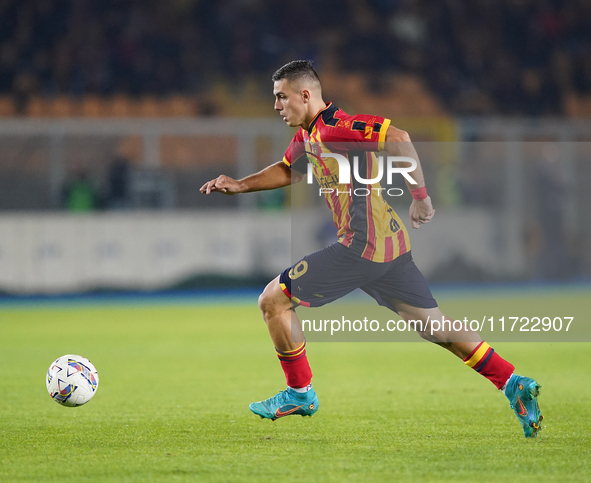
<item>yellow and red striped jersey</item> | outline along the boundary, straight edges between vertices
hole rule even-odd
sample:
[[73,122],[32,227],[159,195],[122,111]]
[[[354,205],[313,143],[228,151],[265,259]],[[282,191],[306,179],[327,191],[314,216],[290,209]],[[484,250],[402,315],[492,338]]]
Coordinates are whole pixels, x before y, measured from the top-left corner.
[[[333,220],[337,229],[338,242],[351,249],[362,258],[377,262],[388,262],[410,250],[410,241],[408,233],[398,214],[391,208],[382,195],[379,182],[368,184],[360,183],[353,175],[349,184],[339,184],[339,167],[336,159],[328,157],[320,158],[320,153],[338,153],[347,156],[351,167],[355,156],[358,156],[358,176],[370,181],[378,177],[378,161],[376,153],[384,148],[385,139],[390,120],[379,116],[361,115],[350,116],[329,102],[325,108],[318,113],[307,130],[299,129],[284,155],[284,162],[290,167],[306,174],[308,161],[312,162],[314,176],[323,190],[326,201],[333,214]],[[366,195],[358,195],[354,193],[366,193]]]

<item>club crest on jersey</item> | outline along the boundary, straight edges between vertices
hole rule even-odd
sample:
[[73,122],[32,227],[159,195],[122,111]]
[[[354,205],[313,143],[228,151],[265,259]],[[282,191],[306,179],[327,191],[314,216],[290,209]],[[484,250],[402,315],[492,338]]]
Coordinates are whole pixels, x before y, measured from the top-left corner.
[[322,159],[325,156],[318,155],[319,149],[317,144],[311,144],[310,147],[311,151],[305,151],[309,160],[315,168],[316,167],[319,171],[321,171],[323,176],[330,176],[330,172]]

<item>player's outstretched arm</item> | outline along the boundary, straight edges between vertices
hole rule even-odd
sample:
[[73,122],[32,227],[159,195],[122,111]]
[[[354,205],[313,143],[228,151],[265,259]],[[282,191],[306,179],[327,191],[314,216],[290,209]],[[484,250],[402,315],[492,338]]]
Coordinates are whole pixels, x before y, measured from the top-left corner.
[[[425,181],[421,165],[416,151],[407,132],[398,129],[390,125],[386,134],[386,151],[393,156],[401,156],[410,157],[416,160],[417,164],[416,168],[411,174],[412,177],[418,184],[411,184],[406,180],[409,190],[419,190],[425,187]],[[412,228],[416,229],[420,228],[421,224],[426,224],[431,220],[435,212],[429,195],[422,199],[414,199],[413,195],[413,201],[410,207],[409,214]],[[398,167],[408,167],[408,163],[405,162],[395,163]]]
[[229,195],[251,192],[275,189],[287,186],[293,183],[301,181],[305,176],[295,170],[291,170],[282,160],[268,167],[257,173],[248,176],[240,180],[235,180],[227,175],[221,175],[214,179],[206,183],[200,188],[200,192],[206,194],[216,191]]

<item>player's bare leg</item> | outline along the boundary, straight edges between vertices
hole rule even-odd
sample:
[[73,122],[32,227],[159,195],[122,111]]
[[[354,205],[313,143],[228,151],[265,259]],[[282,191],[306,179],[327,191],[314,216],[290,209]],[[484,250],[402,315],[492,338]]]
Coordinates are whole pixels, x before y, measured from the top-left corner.
[[279,276],[268,284],[259,298],[259,307],[262,313],[263,318],[267,325],[272,340],[277,350],[284,352],[292,351],[303,344],[304,338],[300,323],[295,312],[292,308],[291,299],[280,289]]
[[312,374],[307,359],[305,347],[305,339],[298,318],[292,307],[291,299],[284,293],[278,277],[269,283],[259,298],[259,306],[273,342],[287,381],[287,389],[268,399],[250,404],[249,409],[261,417],[274,420],[278,418],[293,414],[298,414],[304,416],[312,416],[317,410],[319,405],[317,396],[311,385]]
[[[469,355],[482,341],[478,333],[467,328],[460,331],[451,330],[453,320],[443,314],[439,308],[421,308],[412,306],[401,301],[396,301],[395,305],[400,316],[407,321],[414,320],[418,320],[422,322],[422,331],[417,325],[417,331],[422,338],[429,341],[437,344],[445,348],[457,356],[463,359]],[[441,322],[439,330],[430,330],[435,327],[430,322],[435,321]]]
[[[537,402],[540,386],[535,380],[513,374],[514,366],[502,358],[475,332],[466,327],[459,331],[452,330],[453,320],[445,316],[438,307],[429,309],[415,307],[397,300],[395,306],[400,316],[407,321],[421,321],[423,325],[417,330],[422,338],[440,345],[462,359],[466,364],[488,379],[499,389],[503,390],[523,429],[526,437],[536,437],[541,428],[542,416]],[[427,321],[440,321],[442,329],[435,330],[434,324]],[[443,321],[452,322],[443,324]]]

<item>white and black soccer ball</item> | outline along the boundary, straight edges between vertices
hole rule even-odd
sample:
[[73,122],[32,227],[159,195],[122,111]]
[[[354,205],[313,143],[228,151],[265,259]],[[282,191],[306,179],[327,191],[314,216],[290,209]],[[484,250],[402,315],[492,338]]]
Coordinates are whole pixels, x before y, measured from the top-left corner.
[[88,402],[95,394],[98,388],[99,380],[97,371],[93,364],[87,359],[78,355],[64,355],[52,363],[47,371],[46,384],[49,394],[53,400],[62,405],[70,407],[75,407],[80,406]]

